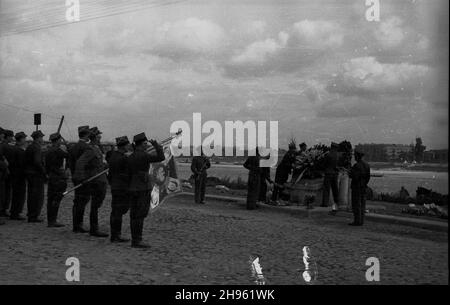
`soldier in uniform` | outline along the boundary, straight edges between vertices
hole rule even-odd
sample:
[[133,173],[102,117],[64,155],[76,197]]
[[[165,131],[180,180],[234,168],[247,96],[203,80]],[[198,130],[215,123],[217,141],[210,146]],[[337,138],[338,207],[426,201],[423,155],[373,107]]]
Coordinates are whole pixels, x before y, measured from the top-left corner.
[[147,152],[148,145],[148,141],[145,133],[141,133],[133,137],[135,150],[128,159],[128,164],[130,179],[130,184],[129,188],[130,194],[130,223],[132,239],[131,246],[137,248],[147,248],[150,246],[142,242],[142,236],[144,220],[148,214],[150,206],[151,194],[152,186],[149,173],[150,163],[163,161],[165,158],[163,148],[154,140],[150,140],[150,142],[156,150],[156,156]]
[[[74,145],[73,145],[69,151],[69,168],[71,173],[73,185],[78,185],[83,181],[79,181],[74,177],[75,171],[76,162],[85,151],[90,148],[88,143],[89,141],[90,130],[89,126],[79,126],[78,129],[79,141]],[[74,191],[74,204],[72,209],[73,225],[73,232],[78,233],[85,233],[90,232],[83,228],[83,218],[85,206],[87,202],[85,198],[90,196],[89,195],[88,185],[83,185]]]
[[204,154],[202,149],[200,156],[194,156],[192,160],[191,167],[191,171],[193,172],[195,183],[195,193],[194,200],[195,198],[195,203],[204,204],[206,183],[207,175],[207,169],[209,169],[211,165],[209,159]]
[[[82,227],[84,214],[84,210],[88,202],[91,201],[90,210],[90,226],[89,235],[96,237],[108,237],[109,235],[99,230],[98,217],[98,210],[101,206],[106,195],[108,181],[107,181],[106,172],[93,180],[85,184],[86,188],[79,196],[78,216],[76,226],[78,228]],[[73,178],[76,181],[84,181],[100,173],[105,170],[107,166],[103,159],[103,153],[100,147],[101,133],[96,126],[90,129],[89,138],[90,142],[88,147],[78,159],[76,162],[75,171]]]
[[[6,159],[3,154],[3,143],[5,135],[4,134],[4,129],[0,127],[0,210],[4,209],[3,208],[4,201],[5,187],[5,181],[6,177],[8,174],[8,163]],[[0,219],[0,225],[4,225],[5,221],[1,218]]]
[[289,144],[289,149],[283,157],[279,165],[277,166],[275,174],[275,181],[274,190],[272,194],[272,204],[277,205],[279,204],[278,199],[279,195],[284,189],[283,185],[288,181],[289,176],[292,171],[292,165],[295,161],[296,153],[297,155],[296,146],[294,142],[293,142]]
[[47,199],[47,217],[48,227],[63,227],[64,225],[56,221],[60,204],[67,186],[67,177],[64,166],[64,161],[68,159],[68,154],[66,146],[62,144],[62,136],[58,133],[53,133],[49,138],[52,144],[47,153],[45,159],[46,170],[49,178],[48,182]]
[[[11,204],[12,185],[11,176],[11,170],[9,166],[9,174],[5,178],[5,189],[3,197],[4,202],[0,211],[0,216],[7,217],[11,216],[9,211]],[[3,154],[7,161],[10,167],[11,161],[13,157],[13,152],[14,148],[12,143],[14,138],[14,134],[12,130],[4,130],[4,135],[5,137],[2,144],[3,148]]]
[[46,172],[43,161],[42,150],[43,140],[44,134],[39,130],[32,133],[33,142],[26,148],[25,155],[25,169],[28,185],[27,198],[28,218],[28,222],[42,222],[43,220],[39,218],[42,208],[44,200],[44,184],[47,178]]
[[352,208],[354,216],[354,221],[348,225],[358,226],[362,226],[364,222],[364,218],[366,201],[366,193],[367,185],[370,179],[370,168],[369,164],[362,160],[364,154],[355,150],[355,154],[354,152],[356,162],[351,169],[350,173],[352,194]]
[[251,210],[257,208],[257,201],[259,198],[260,193],[261,177],[260,156],[257,148],[255,156],[249,156],[242,166],[249,170],[249,173],[247,187],[247,194],[246,209]]
[[130,143],[126,135],[122,137],[116,138],[117,150],[112,151],[111,150],[107,156],[107,160],[109,167],[109,173],[108,178],[110,185],[112,197],[111,207],[112,206],[110,218],[111,235],[110,242],[123,242],[130,241],[121,237],[122,220],[122,216],[127,213],[130,207],[129,183],[128,166],[128,157],[130,150]]
[[10,220],[25,220],[26,218],[21,215],[25,203],[26,193],[26,186],[25,163],[25,159],[26,141],[27,135],[23,132],[19,132],[15,134],[16,143],[13,150],[13,157],[10,163],[10,169],[12,189],[12,195],[10,215]]

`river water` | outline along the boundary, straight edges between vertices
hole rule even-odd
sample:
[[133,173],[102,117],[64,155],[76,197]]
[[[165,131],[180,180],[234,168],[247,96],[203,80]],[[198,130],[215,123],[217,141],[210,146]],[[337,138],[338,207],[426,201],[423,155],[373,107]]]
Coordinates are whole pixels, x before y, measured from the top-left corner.
[[[448,194],[448,172],[417,171],[400,170],[372,170],[372,173],[377,174],[383,174],[383,177],[371,177],[369,185],[374,191],[378,192],[389,193],[398,192],[403,185],[407,190],[414,197],[417,187],[421,186],[443,194]],[[232,179],[236,179],[240,176],[246,182],[248,171],[240,165],[211,164],[213,165],[208,171],[208,175],[221,178],[228,177]],[[187,179],[191,176],[190,163],[179,163],[178,169],[180,178]],[[273,178],[275,174],[275,170],[271,169],[271,177]]]

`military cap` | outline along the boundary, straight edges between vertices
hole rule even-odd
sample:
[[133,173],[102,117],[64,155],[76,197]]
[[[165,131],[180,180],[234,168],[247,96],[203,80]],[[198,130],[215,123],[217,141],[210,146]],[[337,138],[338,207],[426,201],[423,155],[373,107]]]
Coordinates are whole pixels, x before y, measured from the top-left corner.
[[17,133],[16,133],[14,137],[15,137],[16,140],[18,140],[22,138],[26,138],[28,136],[22,131]]
[[89,130],[92,136],[93,135],[98,135],[103,133],[96,127],[93,127],[89,129]]
[[133,141],[137,144],[141,142],[146,141],[148,140],[144,132],[139,134],[138,134],[133,137]]
[[35,131],[34,131],[31,136],[33,139],[39,138],[40,137],[44,137],[45,135],[39,130]]
[[306,147],[307,146],[306,143],[302,142],[303,143],[299,144],[299,147]]
[[360,158],[364,156],[364,153],[360,151],[354,151],[354,154],[355,158]]
[[116,138],[116,142],[117,146],[121,146],[126,145],[130,143],[128,138],[127,136],[124,136]]
[[5,137],[14,137],[14,132],[11,130],[4,130]]
[[53,142],[56,141],[61,138],[61,137],[60,133],[54,133],[49,136],[49,140]]
[[79,126],[78,129],[78,134],[81,135],[89,134],[90,132],[89,126],[85,125],[87,126]]

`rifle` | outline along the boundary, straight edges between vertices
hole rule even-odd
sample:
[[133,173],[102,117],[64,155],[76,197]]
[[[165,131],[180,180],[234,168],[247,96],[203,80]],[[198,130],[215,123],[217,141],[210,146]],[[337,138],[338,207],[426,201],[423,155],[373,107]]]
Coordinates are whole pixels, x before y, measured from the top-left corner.
[[[84,185],[106,173],[110,170],[106,169],[87,179],[79,184],[68,190],[63,193],[63,196],[67,195],[67,194],[72,192]],[[162,141],[161,141],[160,145],[162,146],[166,145],[176,138],[182,134],[182,130],[180,129],[179,131],[172,136],[167,138]],[[151,147],[145,151],[148,153],[155,149],[153,148],[155,147]]]

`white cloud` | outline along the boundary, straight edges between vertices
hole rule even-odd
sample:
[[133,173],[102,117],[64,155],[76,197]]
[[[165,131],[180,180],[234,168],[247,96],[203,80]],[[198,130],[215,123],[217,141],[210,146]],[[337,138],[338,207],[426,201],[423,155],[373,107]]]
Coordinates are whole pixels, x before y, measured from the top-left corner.
[[211,21],[194,18],[188,18],[188,19],[177,21],[173,23],[167,22],[157,28],[155,33],[156,43],[156,49],[160,51],[161,54],[174,52],[178,55],[186,52],[195,53],[206,53],[217,52],[223,47],[226,42],[226,35],[223,29],[218,25]]
[[373,57],[362,57],[358,58],[354,58],[344,64],[342,73],[338,77],[337,83],[333,90],[338,91],[343,90],[350,94],[362,91],[374,93],[383,93],[402,92],[402,94],[413,91],[424,79],[428,79],[430,68],[426,66],[406,63],[388,64],[379,62]]
[[262,41],[258,41],[251,44],[244,49],[241,53],[236,55],[232,57],[232,63],[239,64],[247,63],[250,64],[261,64],[265,62],[269,57],[274,55],[279,52],[286,45],[289,35],[284,32],[280,32],[277,39],[270,38]]
[[340,26],[334,22],[319,20],[303,20],[298,22],[293,25],[293,31],[297,38],[299,44],[321,49],[328,48],[338,47],[342,45],[344,37],[343,32]]
[[400,46],[404,40],[406,36],[405,31],[402,26],[403,26],[403,21],[399,17],[393,16],[384,21],[380,23],[378,28],[374,32],[375,37],[380,44],[385,48],[394,48]]

